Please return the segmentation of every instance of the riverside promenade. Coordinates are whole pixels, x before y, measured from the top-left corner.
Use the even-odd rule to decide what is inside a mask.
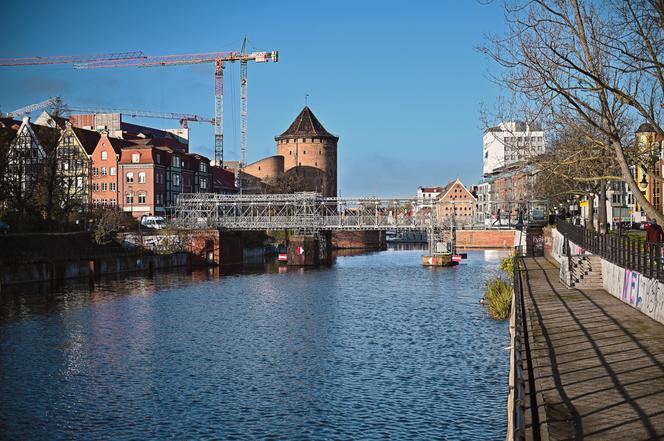
[[[567,289],[559,280],[559,270],[554,260],[543,257],[525,257],[521,271],[527,340],[525,369],[527,373],[525,404],[525,438],[535,440],[647,440],[664,439],[664,326],[602,290]]]

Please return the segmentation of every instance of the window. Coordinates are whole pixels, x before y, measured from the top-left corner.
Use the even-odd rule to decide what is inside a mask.
[[[78,189],[82,189],[83,187],[83,177],[80,177],[80,176],[76,178],[76,186]]]
[[[101,176],[107,176],[107,169],[106,167],[102,167],[101,170]]]
[[[101,186],[101,190],[103,191],[107,191],[108,189],[108,184],[106,183],[102,183]]]
[[[303,154],[306,155],[306,150],[305,151],[304,149]]]
[[[134,201],[133,194],[134,193],[129,192],[127,193],[126,194],[126,203],[129,204],[133,204],[133,199]]]
[[[158,193],[156,195],[156,202],[157,204],[161,204],[161,195],[162,194]]]
[[[140,154],[138,153],[133,153],[132,156],[132,163],[139,163],[140,161]]]
[[[156,153],[156,161],[159,163],[161,163],[161,157],[160,153]]]
[[[176,156],[173,156],[172,159],[172,166],[175,167],[179,167],[180,165],[180,158]]]
[[[116,174],[116,167],[111,167],[110,170],[110,174],[111,176],[115,176]]]
[[[200,188],[203,189],[207,189],[207,180],[205,178],[201,178],[200,181]]]
[[[111,182],[110,185],[110,191],[116,191],[116,184],[115,182]]]
[[[200,171],[202,172],[206,172],[207,170],[207,164],[203,162],[201,162],[200,165]]]
[[[174,186],[180,186],[180,175],[178,174],[174,174],[173,177],[173,182]]]
[[[103,200],[102,198],[102,206],[106,206],[108,201],[106,201],[108,200],[104,198]]]
[[[99,191],[99,184],[97,183],[93,183],[92,186],[92,190],[95,191]]]
[[[146,202],[146,194],[144,193],[140,193],[138,196],[138,203],[141,204],[145,204]]]
[[[116,206],[117,203],[115,198],[111,198],[110,201],[110,205],[112,206]]]
[[[101,152],[101,160],[107,160],[107,150],[106,152],[105,150]]]
[[[92,175],[94,176],[98,176],[99,174],[99,169],[95,167],[92,170]]]
[[[139,172],[138,176],[139,180],[139,183],[145,183],[146,181],[146,173],[144,172]]]
[[[130,172],[126,174],[126,182],[129,183],[133,183],[134,181],[134,176],[132,172]]]

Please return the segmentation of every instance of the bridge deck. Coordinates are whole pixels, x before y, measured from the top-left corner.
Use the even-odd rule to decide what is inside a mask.
[[[529,427],[528,438],[556,440],[571,439],[621,440],[664,439],[664,326],[651,319],[602,290],[567,289],[559,281],[558,269],[551,261],[544,258],[524,258],[523,284],[527,323],[536,399],[540,425],[539,433],[533,433],[533,427]]]

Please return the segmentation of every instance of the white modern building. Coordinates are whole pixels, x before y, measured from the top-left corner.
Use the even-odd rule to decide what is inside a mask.
[[[484,176],[492,174],[498,169],[527,159],[530,157],[544,153],[545,149],[544,133],[542,129],[538,124],[515,121],[508,121],[487,130],[484,135],[483,140],[483,172]]]

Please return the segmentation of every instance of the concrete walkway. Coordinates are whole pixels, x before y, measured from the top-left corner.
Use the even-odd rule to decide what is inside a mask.
[[[560,283],[558,270],[553,261],[545,258],[524,258],[523,284],[525,309],[533,377],[530,386],[535,388],[535,421],[539,420],[539,431],[536,422],[528,427],[528,439],[557,440],[581,439],[630,441],[664,439],[664,326],[651,319],[602,290],[569,289]]]

